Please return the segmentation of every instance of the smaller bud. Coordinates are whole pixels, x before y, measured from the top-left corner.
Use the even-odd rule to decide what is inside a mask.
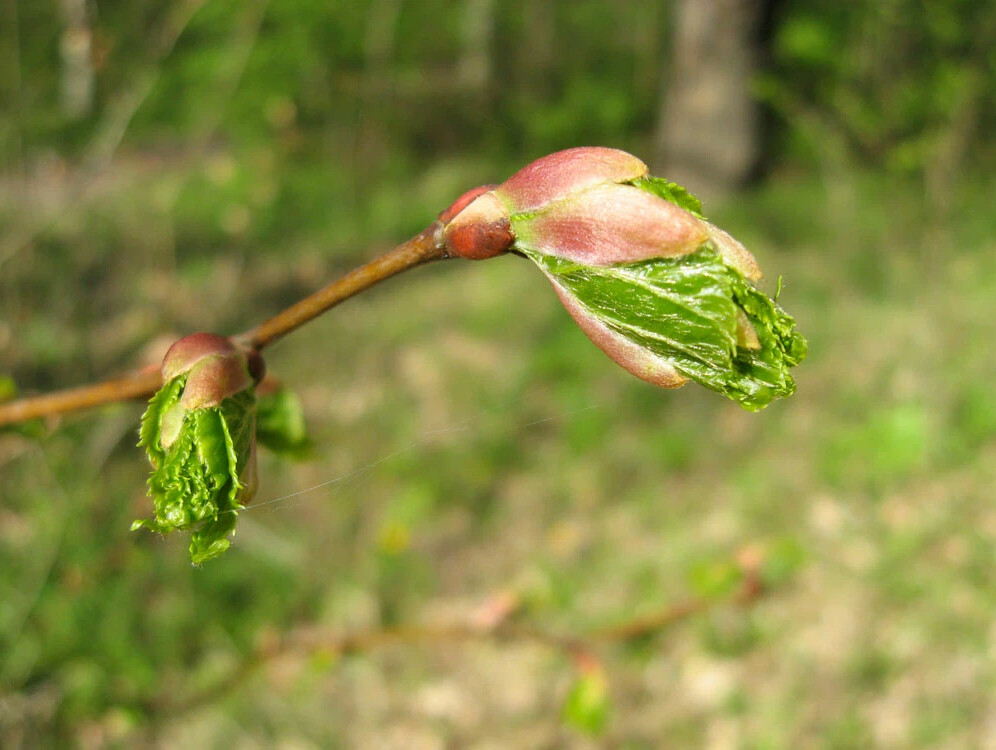
[[[473,260],[488,259],[504,253],[512,247],[515,238],[512,232],[509,212],[493,191],[486,191],[471,200],[444,227],[444,237],[447,249],[451,255]]]
[[[195,333],[180,339],[172,345],[165,355],[162,366],[163,381],[167,382],[182,375],[187,376],[181,403],[184,408],[192,409],[217,406],[224,400],[246,389],[261,380],[265,367],[259,352],[246,352],[237,346],[228,338],[208,333]]]
[[[252,386],[253,381],[243,354],[220,356],[209,356],[199,361],[189,372],[181,401],[182,406],[187,409],[194,409],[217,406],[226,399]]]
[[[164,381],[168,381],[179,375],[190,371],[192,367],[205,357],[236,354],[240,351],[229,338],[216,334],[201,332],[183,337],[172,344],[165,354],[162,365],[162,376]]]
[[[195,565],[221,554],[230,544],[228,537],[234,532],[238,509],[248,503],[256,489],[256,401],[254,385],[265,369],[258,352],[246,352],[225,337],[200,332],[179,340],[167,351],[162,368],[164,384],[151,400],[142,420],[140,446],[145,448],[153,468],[148,485],[154,504],[154,517],[135,522],[133,528],[144,527],[160,533],[181,529],[191,531],[190,555]]]

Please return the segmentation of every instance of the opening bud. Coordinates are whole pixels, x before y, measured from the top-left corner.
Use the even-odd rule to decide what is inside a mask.
[[[256,409],[255,385],[265,369],[258,353],[244,351],[228,338],[200,332],[179,340],[167,351],[162,368],[164,385],[152,398],[143,417],[139,445],[145,449],[153,468],[147,485],[154,504],[153,518],[136,521],[132,528],[144,527],[160,533],[176,530],[191,530],[190,556],[195,565],[220,555],[230,545],[229,536],[234,532],[238,509],[248,503],[256,489]]]
[[[762,276],[756,260],[736,239],[704,219],[699,201],[680,185],[649,175],[645,163],[624,151],[599,147],[581,147],[558,152],[536,160],[493,189],[486,186],[468,192],[441,215],[447,247],[452,255],[473,259],[489,258],[510,250],[533,260],[549,279],[562,303],[590,339],[627,371],[658,386],[675,387],[691,380],[724,394],[748,409],[760,409],[775,398],[792,395],[796,384],[789,372],[806,354],[806,340],[796,331],[793,319],[751,283]]]

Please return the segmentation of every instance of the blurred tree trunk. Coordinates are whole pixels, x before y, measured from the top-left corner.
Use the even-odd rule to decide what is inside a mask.
[[[462,42],[462,47],[457,67],[457,78],[461,88],[478,94],[487,90],[492,78],[493,69],[491,53],[491,39],[494,27],[495,7],[494,0],[466,0],[464,7]]]
[[[92,35],[87,16],[87,0],[61,0],[61,9],[64,28],[60,42],[61,68],[60,93],[62,113],[70,119],[79,119],[87,116],[92,111],[94,92],[94,69],[92,59]]]
[[[714,195],[724,193],[744,182],[756,166],[760,155],[759,120],[757,107],[750,94],[749,85],[758,63],[757,35],[766,0],[674,0],[674,31],[657,136],[660,173],[689,187],[693,192]]]

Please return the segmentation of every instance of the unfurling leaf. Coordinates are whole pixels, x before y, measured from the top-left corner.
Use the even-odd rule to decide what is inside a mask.
[[[795,330],[794,321],[764,294],[756,290],[737,270],[725,264],[708,242],[698,250],[685,256],[606,266],[587,266],[528,250],[524,253],[546,273],[565,306],[584,331],[629,372],[658,385],[677,386],[690,379],[723,394],[752,410],[763,408],[775,398],[792,395],[796,386],[788,370],[799,363],[806,354],[806,342]]]
[[[159,533],[181,530],[191,531],[190,556],[196,565],[221,555],[230,545],[229,536],[234,533],[238,509],[247,505],[256,488],[256,402],[253,379],[249,374],[245,355],[224,338],[220,342],[192,342],[205,351],[191,352],[191,342],[185,339],[173,346],[164,361],[163,372],[172,376],[152,398],[142,420],[139,445],[145,449],[154,468],[147,483],[154,507],[153,518],[136,521],[131,528],[146,528]]]
[[[589,338],[622,367],[638,377],[662,387],[677,387],[691,380],[723,394],[751,410],[761,409],[774,399],[791,395],[796,387],[789,370],[805,358],[807,346],[791,317],[751,283],[762,276],[755,258],[735,239],[703,218],[701,203],[680,185],[648,175],[646,164],[625,152],[604,148],[579,148],[558,152],[531,163],[496,188],[471,190],[442,215],[445,241],[451,254],[470,259],[488,258],[506,251],[529,257],[547,276],[564,306]]]

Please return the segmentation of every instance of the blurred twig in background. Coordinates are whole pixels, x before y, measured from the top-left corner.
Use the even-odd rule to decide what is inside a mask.
[[[293,655],[335,658],[364,654],[389,646],[414,645],[443,648],[469,641],[516,642],[537,644],[559,652],[570,660],[575,668],[583,671],[600,662],[599,647],[629,643],[655,635],[710,608],[722,606],[752,607],[767,592],[760,570],[763,560],[752,554],[743,559],[739,587],[726,597],[704,596],[689,599],[615,625],[579,634],[562,633],[539,626],[514,621],[519,605],[515,595],[497,595],[467,621],[421,625],[413,624],[358,630],[342,634],[330,634],[314,628],[300,628],[281,634],[271,632],[265,633],[255,653],[208,687],[177,700],[171,695],[157,697],[149,708],[165,719],[211,704],[231,691],[242,687],[254,673],[269,662]]]

